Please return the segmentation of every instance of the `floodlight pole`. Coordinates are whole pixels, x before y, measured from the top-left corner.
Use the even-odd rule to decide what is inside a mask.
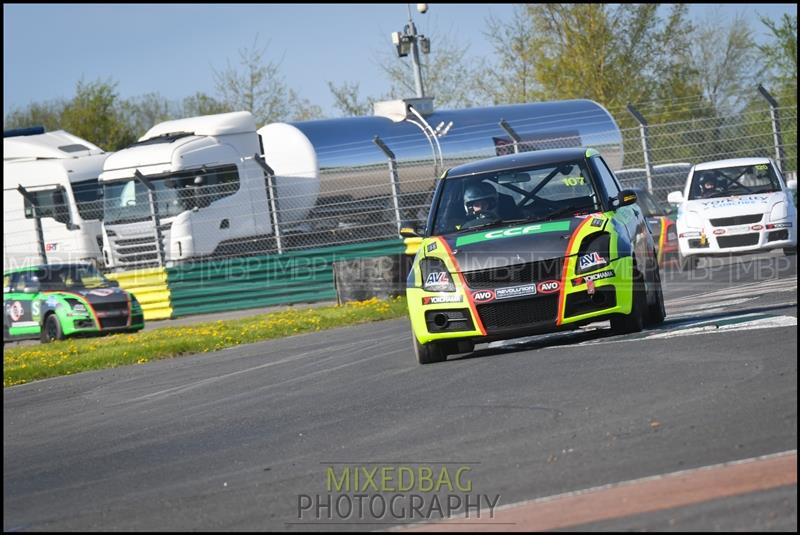
[[[415,86],[418,99],[419,98],[424,98],[424,88],[422,78],[418,44],[418,34],[412,18],[410,4],[407,4],[409,18],[409,22],[405,29],[405,33],[410,39],[412,51],[412,60],[415,79]]]

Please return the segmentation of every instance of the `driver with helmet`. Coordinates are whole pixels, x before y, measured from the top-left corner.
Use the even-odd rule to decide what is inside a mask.
[[[498,194],[495,188],[491,185],[485,182],[467,186],[464,193],[464,206],[467,217],[467,220],[461,228],[467,228],[484,224],[497,218]]]

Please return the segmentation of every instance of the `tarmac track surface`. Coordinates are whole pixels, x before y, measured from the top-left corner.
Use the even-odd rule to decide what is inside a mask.
[[[663,327],[618,337],[595,325],[572,332],[492,344],[437,365],[418,366],[413,358],[408,320],[396,320],[243,346],[213,353],[41,381],[4,390],[4,530],[369,530],[401,527],[411,519],[372,512],[342,516],[324,509],[301,511],[301,495],[317,500],[351,493],[327,491],[326,470],[394,467],[467,467],[473,496],[500,496],[498,508],[527,501],[540,509],[557,495],[573,500],[594,489],[640,488],[639,494],[675,496],[686,490],[656,491],[644,485],[687,475],[698,485],[697,499],[624,509],[612,500],[602,516],[573,515],[576,509],[589,510],[585,502],[566,501],[554,524],[543,523],[542,516],[515,516],[508,529],[796,529],[797,367],[797,260],[771,254],[714,262],[692,275],[670,272],[663,274],[668,317]],[[785,452],[778,460],[748,461],[746,475],[733,474],[737,469],[704,467]],[[435,493],[417,492],[428,505]]]

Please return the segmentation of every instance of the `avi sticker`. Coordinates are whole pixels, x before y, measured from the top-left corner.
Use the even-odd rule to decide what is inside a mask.
[[[433,243],[428,244],[426,248],[427,253],[428,252],[431,252],[437,249],[437,243],[435,242],[431,242]]]
[[[607,261],[597,252],[591,252],[593,253],[586,254],[580,257],[579,262],[579,269],[584,270],[591,268],[595,266],[604,265]]]

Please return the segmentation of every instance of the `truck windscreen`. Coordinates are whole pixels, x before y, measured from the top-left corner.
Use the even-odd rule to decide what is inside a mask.
[[[154,195],[160,219],[172,217],[192,208],[204,208],[216,200],[236,192],[239,187],[239,176],[235,165],[213,168],[178,172],[149,179],[155,188]],[[107,224],[127,223],[148,220],[151,216],[147,188],[137,180],[106,183],[103,188],[104,218]]]

